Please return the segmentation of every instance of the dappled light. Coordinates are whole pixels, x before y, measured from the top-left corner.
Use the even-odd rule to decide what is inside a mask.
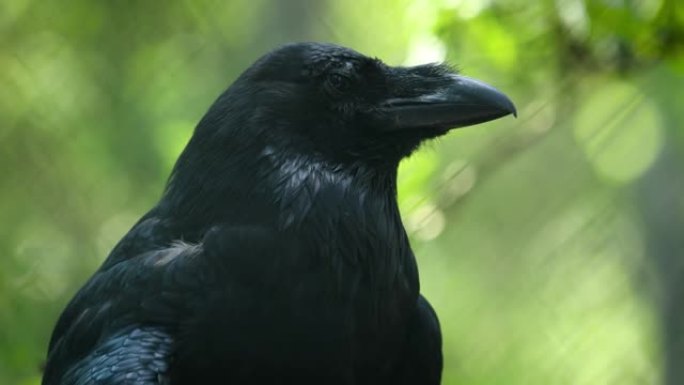
[[[663,128],[657,107],[637,88],[629,84],[617,82],[608,82],[597,85],[595,80],[591,85],[593,91],[578,111],[575,119],[575,134],[587,157],[600,175],[619,182],[630,182],[642,175],[654,162],[662,148]]]
[[[684,307],[684,246],[684,9],[678,0],[547,0],[538,2],[493,0],[305,1],[200,1],[119,3],[78,0],[69,6],[56,2],[9,0],[0,3],[0,169],[0,384],[39,385],[49,337],[59,312],[133,224],[159,199],[170,171],[197,123],[217,95],[262,53],[288,41],[326,41],[345,45],[396,66],[445,61],[466,75],[485,80],[512,97],[519,116],[453,131],[422,146],[399,169],[398,203],[419,265],[422,291],[438,313],[444,337],[444,385],[610,384],[631,385],[679,385],[684,378]]]

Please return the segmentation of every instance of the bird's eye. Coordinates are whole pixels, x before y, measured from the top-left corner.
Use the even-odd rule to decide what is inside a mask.
[[[329,75],[328,80],[329,85],[333,88],[338,91],[346,91],[350,86],[351,82],[349,78],[343,75],[336,73],[332,73],[334,74]]]

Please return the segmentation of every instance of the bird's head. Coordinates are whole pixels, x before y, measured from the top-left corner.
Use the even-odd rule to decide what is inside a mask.
[[[217,129],[216,121],[220,121],[223,115],[241,115],[241,122],[229,121],[217,127],[227,138],[247,140],[256,138],[280,151],[311,154],[336,164],[398,165],[400,159],[408,155],[423,141],[443,134],[453,128],[473,125],[516,113],[513,103],[501,92],[483,82],[459,75],[446,65],[429,64],[412,67],[393,67],[349,49],[331,44],[311,43],[297,43],[284,46],[265,55],[244,72],[234,84],[216,103],[208,115],[213,130]]]
[[[237,79],[215,102],[200,122],[190,142],[176,164],[161,206],[172,208],[179,216],[208,217],[218,215],[217,205],[224,205],[233,218],[255,216],[253,211],[242,212],[243,202],[263,201],[274,202],[299,193],[308,179],[316,189],[326,180],[338,185],[352,183],[379,186],[391,196],[395,188],[397,165],[424,141],[443,134],[453,128],[477,124],[515,113],[515,106],[505,95],[482,82],[459,75],[447,66],[432,64],[410,67],[393,67],[349,49],[329,44],[299,43],[283,46],[260,58]]]

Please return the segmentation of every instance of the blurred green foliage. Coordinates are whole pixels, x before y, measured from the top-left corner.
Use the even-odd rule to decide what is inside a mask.
[[[413,0],[346,1],[342,0],[122,2],[6,0],[0,3],[0,263],[0,384],[38,384],[49,334],[61,309],[122,235],[157,199],[173,163],[207,106],[249,63],[274,46],[289,41],[316,40],[337,42],[396,65],[445,60],[509,93],[519,106],[519,117],[456,131],[432,143],[400,167],[400,203],[421,269],[422,289],[439,313],[444,333],[445,384],[684,384],[684,316],[678,308],[684,295],[684,98],[684,6],[679,0]]]

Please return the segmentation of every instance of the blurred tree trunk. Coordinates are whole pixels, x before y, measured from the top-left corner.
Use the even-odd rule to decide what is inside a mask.
[[[684,243],[684,216],[682,212],[682,197],[684,197],[684,175],[682,169],[683,160],[668,145],[661,157],[648,173],[641,181],[639,205],[646,229],[647,249],[651,261],[655,266],[658,278],[656,290],[659,300],[661,315],[662,338],[665,366],[665,385],[684,385],[684,305]]]
[[[660,76],[662,71],[655,71],[659,73],[647,82],[652,85],[651,95],[657,103],[663,119],[664,147],[658,159],[637,185],[637,203],[644,223],[648,260],[653,264],[656,275],[655,291],[660,313],[660,320],[664,369],[664,385],[684,385],[684,160],[680,132],[683,116],[679,103],[680,98],[673,94],[681,94],[676,85],[672,83],[672,77]],[[684,86],[684,81],[680,81],[679,87]],[[664,93],[663,89],[673,90]]]
[[[330,0],[290,0],[288,1],[277,1],[270,4],[265,11],[265,21],[259,28],[257,32],[260,35],[257,40],[264,41],[268,46],[264,49],[268,50],[278,45],[290,42],[308,41],[320,39],[321,33],[314,27],[324,24],[320,21],[325,19]]]

